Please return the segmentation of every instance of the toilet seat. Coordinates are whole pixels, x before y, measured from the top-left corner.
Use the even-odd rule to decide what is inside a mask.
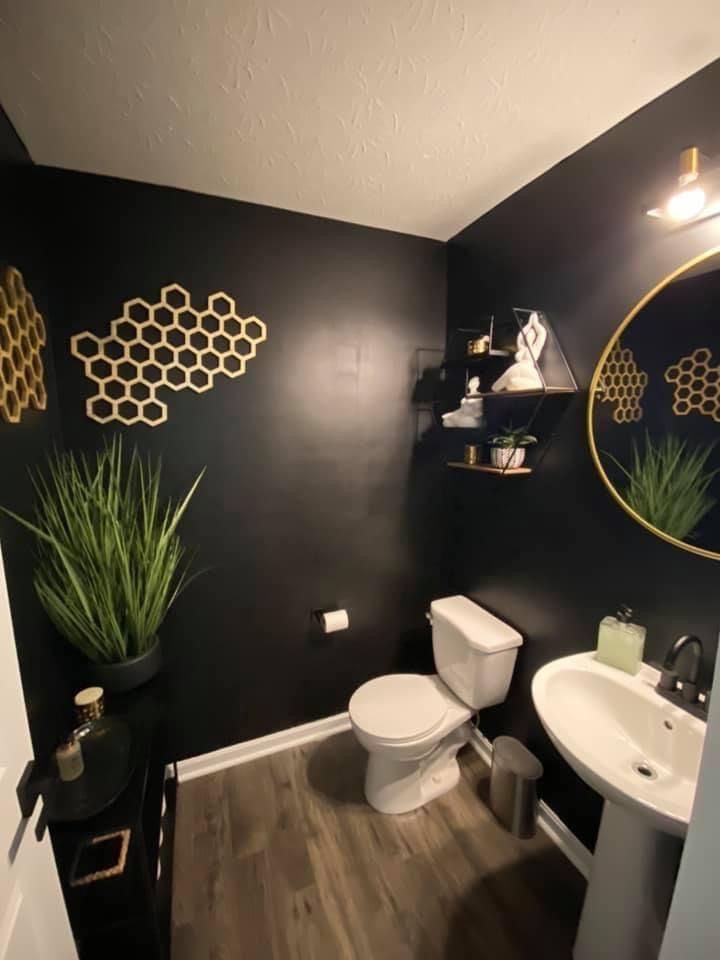
[[[416,674],[392,674],[373,679],[362,685],[353,695],[349,704],[349,714],[353,724],[369,736],[388,742],[400,743],[426,736],[441,725],[448,711],[448,702],[438,690],[435,678]]]

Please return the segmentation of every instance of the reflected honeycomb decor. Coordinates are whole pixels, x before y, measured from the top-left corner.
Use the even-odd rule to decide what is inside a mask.
[[[97,392],[86,400],[87,417],[104,424],[114,420],[129,426],[139,423],[156,426],[168,420],[166,392],[187,390],[202,394],[212,388],[218,375],[234,379],[245,373],[248,362],[256,356],[257,346],[268,338],[266,325],[255,316],[239,318],[234,299],[222,292],[211,295],[204,310],[193,309],[189,292],[177,284],[162,287],[159,302],[151,304],[139,298],[125,301],[121,317],[111,322],[109,336],[100,337],[84,331],[71,337],[71,354],[83,361],[85,374],[97,387]]]
[[[711,365],[712,351],[708,348],[698,348],[690,355],[682,358],[666,370],[664,376],[667,382],[674,385],[673,412],[679,416],[684,416],[694,411],[713,418],[716,422],[720,422],[720,366]]]
[[[41,350],[46,344],[46,332],[44,320],[36,308],[31,294],[26,290],[21,272],[8,266],[0,284],[0,414],[6,422],[15,424],[20,422],[23,411],[31,407],[37,410],[46,410],[47,399]]]
[[[618,423],[629,423],[641,421],[643,414],[641,401],[648,383],[648,374],[640,370],[636,364],[632,350],[622,347],[618,340],[609,355],[602,372],[600,382],[603,388],[598,398],[603,402],[615,403],[612,415],[613,420]]]

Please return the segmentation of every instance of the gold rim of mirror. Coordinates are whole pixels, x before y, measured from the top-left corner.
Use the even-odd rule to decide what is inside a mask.
[[[643,308],[663,289],[683,274],[709,258],[720,254],[720,244],[689,260],[668,275],[642,297],[627,315],[611,336],[603,351],[594,371],[589,390],[586,420],[588,439],[592,458],[602,480],[613,498],[628,515],[644,528],[663,540],[688,552],[716,560],[720,560],[720,553],[695,546],[671,536],[652,525],[629,506],[610,481],[601,461],[595,441],[593,427],[593,414],[595,402],[597,398],[601,374],[610,352],[625,330]]]

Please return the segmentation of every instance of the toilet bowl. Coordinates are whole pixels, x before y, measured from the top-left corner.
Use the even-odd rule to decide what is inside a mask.
[[[519,633],[465,597],[455,596],[432,602],[430,618],[433,630],[433,649],[438,675],[392,674],[370,680],[357,689],[351,698],[348,709],[353,731],[359,742],[369,752],[365,781],[365,795],[370,805],[382,813],[399,814],[415,810],[454,787],[460,778],[457,752],[469,740],[472,730],[471,719],[477,710],[503,701],[506,697],[521,637]]]
[[[469,739],[471,728],[469,724],[473,711],[452,694],[437,675],[395,674],[377,678],[362,685],[351,698],[349,711],[352,727],[358,740],[369,753],[365,784],[366,798],[373,807],[383,813],[397,814],[416,809],[455,786],[460,776],[455,754]]]

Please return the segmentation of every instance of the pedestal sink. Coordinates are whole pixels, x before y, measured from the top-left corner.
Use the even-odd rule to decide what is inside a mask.
[[[574,960],[653,960],[658,956],[682,847],[692,809],[705,734],[705,723],[655,693],[658,671],[644,664],[635,677],[600,663],[589,652],[552,661],[537,672],[532,683],[532,698],[546,733],[573,770],[605,799],[589,884],[574,949]]]

